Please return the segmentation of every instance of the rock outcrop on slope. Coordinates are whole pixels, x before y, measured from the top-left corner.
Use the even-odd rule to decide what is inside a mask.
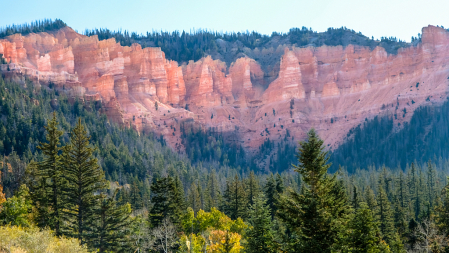
[[[288,136],[295,140],[302,139],[309,128],[315,127],[330,147],[335,147],[344,140],[349,130],[367,119],[386,112],[394,117],[396,126],[408,120],[416,108],[427,103],[437,103],[446,100],[449,82],[449,33],[442,28],[429,26],[422,29],[422,42],[416,46],[400,49],[396,55],[388,54],[381,46],[374,49],[358,46],[331,46],[296,48],[286,47],[280,63],[278,76],[274,78],[272,73],[264,73],[258,62],[245,56],[228,66],[224,63],[209,56],[179,66],[177,62],[167,60],[160,48],[142,48],[137,44],[127,47],[120,46],[114,39],[99,41],[96,36],[89,37],[79,34],[67,27],[52,33],[30,34],[26,36],[12,35],[0,41],[0,52],[9,64],[0,65],[4,76],[20,81],[25,76],[37,83],[52,84],[71,95],[90,100],[102,100],[104,111],[112,121],[126,125],[131,125],[138,130],[153,131],[164,135],[169,144],[174,148],[182,150],[179,127],[182,122],[190,122],[226,133],[229,140],[254,152],[266,139],[279,140]]]

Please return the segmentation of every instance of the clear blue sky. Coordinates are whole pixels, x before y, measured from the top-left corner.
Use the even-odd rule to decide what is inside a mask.
[[[222,31],[238,31],[253,30],[270,35],[272,31],[287,32],[290,28],[306,26],[320,32],[325,30],[329,27],[339,27],[344,26],[371,37],[394,36],[403,40],[410,41],[411,36],[415,36],[421,32],[421,28],[430,24],[449,27],[449,0],[288,0],[265,1],[261,0],[157,0],[35,0],[10,1],[2,0],[0,6],[0,28],[13,23],[18,24],[46,18],[60,18],[70,26],[80,32],[87,28],[108,28],[113,30],[121,28],[140,33],[155,30],[173,31],[178,30],[187,30],[201,28]]]

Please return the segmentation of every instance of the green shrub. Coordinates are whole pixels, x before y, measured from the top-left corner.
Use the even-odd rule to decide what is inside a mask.
[[[75,253],[88,252],[86,247],[80,245],[78,239],[59,237],[61,238],[55,237],[51,230],[41,230],[35,227],[27,227],[9,226],[0,226],[0,252],[11,252],[23,253],[27,252],[40,253],[51,253],[55,252],[62,253]]]

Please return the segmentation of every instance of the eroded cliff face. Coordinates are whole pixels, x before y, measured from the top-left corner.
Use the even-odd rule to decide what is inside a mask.
[[[422,43],[415,47],[400,49],[397,55],[390,55],[381,47],[371,50],[367,47],[353,46],[285,48],[280,64],[271,69],[280,69],[276,79],[272,73],[264,73],[257,61],[244,56],[229,66],[208,56],[198,61],[179,66],[177,62],[167,60],[160,48],[142,48],[137,44],[127,47],[122,47],[112,39],[101,41],[95,36],[87,37],[79,34],[67,27],[53,33],[30,34],[26,36],[12,35],[0,41],[0,52],[10,64],[0,65],[3,75],[20,81],[25,76],[41,84],[52,83],[69,94],[91,100],[102,100],[104,111],[112,121],[132,126],[138,130],[153,131],[164,135],[168,143],[174,148],[182,150],[179,125],[186,121],[226,133],[228,141],[241,145],[251,152],[255,151],[265,139],[280,140],[287,136],[293,140],[302,139],[309,128],[315,127],[331,148],[342,142],[350,129],[367,119],[383,113],[391,114],[398,126],[409,119],[416,108],[427,103],[438,103],[446,99],[449,82],[449,33],[441,28],[430,26],[423,28]]]

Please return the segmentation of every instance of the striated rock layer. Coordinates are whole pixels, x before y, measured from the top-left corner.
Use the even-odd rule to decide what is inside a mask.
[[[416,108],[427,103],[438,103],[446,99],[449,82],[449,33],[441,28],[430,26],[422,30],[422,43],[414,47],[399,49],[398,55],[388,55],[384,49],[379,47],[374,49],[350,45],[345,48],[328,46],[300,48],[286,48],[279,67],[279,75],[270,84],[264,83],[264,77],[271,77],[273,73],[264,73],[257,61],[247,57],[241,58],[229,66],[208,56],[198,61],[179,66],[177,62],[167,60],[160,48],[142,48],[137,44],[124,48],[113,39],[99,41],[96,36],[89,37],[81,35],[67,27],[53,33],[42,33],[23,36],[16,34],[0,41],[0,52],[10,64],[0,65],[3,75],[20,81],[25,76],[38,83],[46,84],[52,83],[69,94],[91,100],[102,100],[104,111],[112,121],[126,125],[130,124],[138,130],[153,131],[164,135],[168,143],[174,148],[182,150],[179,127],[182,122],[190,122],[228,134],[227,140],[255,152],[265,139],[280,140],[288,136],[295,140],[302,139],[309,128],[315,127],[331,148],[342,142],[349,130],[367,119],[383,113],[391,114],[397,126],[409,119]]]

